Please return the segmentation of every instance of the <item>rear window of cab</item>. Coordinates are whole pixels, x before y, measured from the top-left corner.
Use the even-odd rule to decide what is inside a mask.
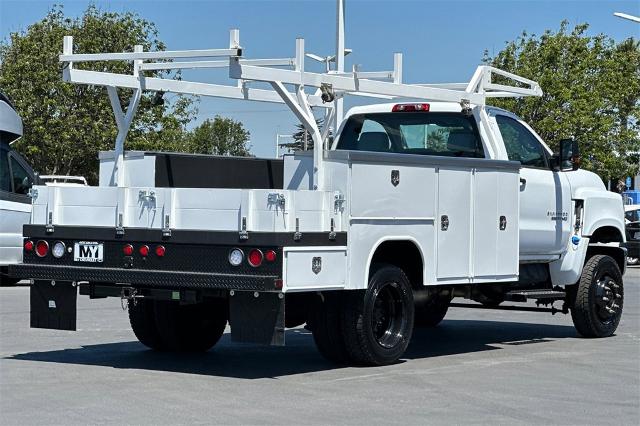
[[[481,158],[485,156],[474,118],[460,113],[438,112],[391,112],[385,113],[356,114],[349,117],[340,136],[336,149],[362,151],[399,153],[438,156],[463,157]]]

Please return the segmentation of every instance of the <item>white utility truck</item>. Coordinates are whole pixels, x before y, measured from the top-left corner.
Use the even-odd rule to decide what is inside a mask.
[[[99,187],[34,187],[32,223],[24,227],[24,263],[11,269],[18,275],[31,277],[31,327],[75,330],[77,293],[93,298],[118,297],[127,300],[131,325],[140,342],[155,350],[181,351],[208,350],[219,340],[229,322],[233,341],[284,345],[285,328],[307,324],[321,353],[333,362],[378,365],[392,363],[404,354],[415,326],[434,326],[442,320],[450,306],[571,313],[578,332],[585,337],[604,337],[614,334],[623,309],[624,217],[620,195],[607,192],[600,178],[578,168],[577,143],[565,139],[554,154],[530,126],[509,112],[485,105],[489,97],[541,96],[538,83],[488,66],[479,66],[468,84],[403,84],[401,55],[396,53],[393,72],[342,71],[344,47],[339,30],[337,70],[324,73],[305,72],[303,39],[297,39],[295,58],[244,60],[237,30],[231,30],[230,48],[193,51],[142,52],[91,54],[73,53],[73,40],[66,36],[61,60],[67,82],[106,86],[119,128],[115,151],[101,153]],[[124,151],[124,139],[143,90],[285,103],[311,134],[316,149],[284,156],[283,160]],[[144,76],[148,70],[228,67],[237,87]],[[134,73],[125,75],[76,68],[76,63],[108,60],[131,61]],[[342,118],[342,99],[348,95],[385,99],[383,104],[354,107]],[[123,111],[116,88],[133,89],[127,110]],[[325,110],[325,128],[317,127],[313,107]],[[538,307],[500,304],[536,300]],[[453,297],[462,297],[479,303],[452,304]],[[268,83],[274,90],[252,86],[254,82]],[[331,122],[336,127],[335,138],[329,138]]]

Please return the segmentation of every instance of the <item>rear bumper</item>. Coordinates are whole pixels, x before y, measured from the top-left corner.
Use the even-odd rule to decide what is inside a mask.
[[[281,283],[278,276],[225,274],[219,273],[156,271],[133,269],[85,267],[62,265],[51,265],[20,264],[9,266],[9,275],[19,277],[26,277],[37,280],[84,281],[95,283],[126,284],[132,287],[162,288],[171,289],[215,289],[238,290],[267,291],[280,291]]]

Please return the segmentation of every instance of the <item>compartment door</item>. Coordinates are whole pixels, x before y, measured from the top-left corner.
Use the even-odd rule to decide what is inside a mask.
[[[472,172],[468,169],[442,169],[438,169],[438,213],[435,219],[435,224],[437,232],[437,279],[463,282],[468,280],[470,273],[471,219],[471,182]]]

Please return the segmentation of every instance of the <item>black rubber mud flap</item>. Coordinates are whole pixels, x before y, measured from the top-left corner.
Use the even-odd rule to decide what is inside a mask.
[[[77,299],[77,288],[71,281],[56,281],[52,286],[52,281],[36,280],[30,287],[31,323],[31,328],[39,328],[76,331],[76,327],[77,307],[76,303]]]
[[[284,297],[280,298],[279,293],[236,291],[230,298],[230,321],[232,341],[279,346],[285,346],[285,312]]]

